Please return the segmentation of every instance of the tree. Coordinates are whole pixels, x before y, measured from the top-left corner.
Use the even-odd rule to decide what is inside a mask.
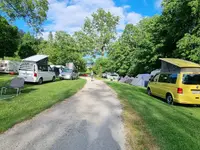
[[[196,35],[186,34],[185,35],[182,39],[178,41],[177,45],[176,56],[178,56],[182,58],[187,60],[191,60],[195,62],[200,63],[200,35],[198,38]]]
[[[116,72],[123,76],[127,75],[134,76],[140,73],[150,72],[151,71],[156,68],[160,64],[157,61],[159,56],[156,51],[156,47],[154,43],[153,32],[154,27],[156,22],[159,18],[158,16],[155,16],[151,18],[146,18],[144,19],[136,25],[131,24],[127,24],[125,28],[121,37],[112,45],[110,49],[109,58],[113,61],[112,66]]]
[[[40,31],[41,26],[44,21],[45,21],[47,17],[46,13],[48,10],[48,0],[10,0],[0,0],[0,10],[6,14],[6,16],[13,20],[17,19],[18,18],[23,18],[28,24],[29,25],[34,28],[36,32]]]
[[[29,33],[31,32],[26,32],[28,33],[25,33],[21,39],[21,43],[20,44],[18,54],[22,59],[33,55],[37,54],[37,53],[39,50],[38,45],[39,47],[40,41],[41,40],[34,37],[34,36]]]
[[[93,71],[97,74],[101,76],[103,72],[112,72],[113,71],[111,67],[112,62],[111,61],[111,60],[107,58],[102,57],[97,59],[93,68]]]
[[[41,42],[40,46],[40,50],[39,53],[49,55],[49,58],[50,62],[54,64],[65,65],[66,63],[73,62],[80,72],[81,71],[85,71],[86,69],[86,63],[83,59],[83,57],[82,53],[79,52],[77,47],[78,47],[73,37],[65,32],[63,31],[59,31],[55,33],[55,37],[54,37],[51,42],[50,40]],[[48,36],[51,37],[51,36],[52,35]]]
[[[104,55],[104,51],[109,44],[110,44],[111,40],[114,40],[116,37],[116,27],[119,21],[119,17],[118,16],[114,16],[109,12],[107,12],[102,9],[98,9],[97,12],[92,14],[92,19],[88,18],[86,18],[83,29],[81,32],[77,33],[77,35],[81,38],[79,38],[82,43],[86,43],[85,46],[88,46],[85,49],[87,50],[89,46],[89,48],[93,55],[93,50],[97,50],[97,51],[101,52],[102,55]]]
[[[13,26],[10,25],[5,18],[0,16],[0,44],[1,42],[0,47],[0,56],[3,60],[5,56],[12,57],[17,50],[19,40],[19,36],[17,27]]]
[[[30,46],[27,42],[26,44],[22,44],[19,49],[18,55],[19,55],[21,59],[23,59],[31,56],[36,54],[36,53],[32,47],[31,48],[31,44]]]
[[[53,41],[53,36],[52,32],[49,32],[48,39],[48,40],[52,45]]]
[[[163,0],[163,11],[155,28],[155,36],[156,44],[160,46],[157,47],[158,53],[159,51],[163,58],[164,57],[172,57],[183,58],[175,51],[178,49],[177,45],[180,40],[187,34],[194,35],[196,36],[200,29],[200,7],[199,0],[172,0],[174,1],[168,0]]]

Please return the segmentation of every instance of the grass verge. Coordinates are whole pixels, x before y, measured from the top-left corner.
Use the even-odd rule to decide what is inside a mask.
[[[134,149],[152,149],[173,150],[181,149],[182,150],[186,150],[191,149],[196,150],[200,149],[200,108],[191,106],[181,106],[179,105],[171,106],[162,101],[158,99],[153,97],[149,97],[146,93],[146,89],[142,88],[136,87],[129,85],[112,82],[107,82],[107,84],[117,92],[119,97],[124,105],[124,117],[126,125],[128,129],[128,140],[129,144],[133,146]],[[154,141],[156,144],[155,146]]]
[[[73,95],[74,94],[84,86],[86,82],[86,80],[82,79],[77,79],[79,80],[68,81],[64,80],[51,83],[46,83],[42,85],[26,85],[21,94],[18,96],[11,99],[3,100],[0,101],[0,132],[3,132],[17,123],[18,123],[26,119],[30,119],[31,118],[42,111],[50,107],[56,103],[65,99]],[[0,76],[0,82],[7,80],[5,78],[10,78],[6,76]],[[4,79],[1,78],[3,77]]]

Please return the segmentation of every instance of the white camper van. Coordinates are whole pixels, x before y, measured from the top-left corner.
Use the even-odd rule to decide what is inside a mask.
[[[9,73],[13,72],[18,73],[19,68],[20,64],[21,63],[17,61],[5,60],[1,60],[0,63],[0,72],[5,73]]]
[[[23,60],[20,66],[19,71],[19,77],[20,77],[24,78],[26,82],[32,82],[36,83],[41,84],[46,81],[55,81],[56,77],[55,73],[48,65],[48,56],[44,55],[35,55],[30,57],[29,57]]]

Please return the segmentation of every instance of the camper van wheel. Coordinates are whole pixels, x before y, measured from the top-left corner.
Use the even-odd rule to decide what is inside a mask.
[[[152,96],[151,89],[149,87],[147,90],[147,94],[150,96]]]
[[[43,83],[43,79],[41,77],[38,82],[39,86],[40,85]]]
[[[166,97],[166,100],[169,105],[173,105],[173,99],[172,95],[168,93]]]
[[[52,78],[52,82],[55,82],[56,79],[55,76]]]

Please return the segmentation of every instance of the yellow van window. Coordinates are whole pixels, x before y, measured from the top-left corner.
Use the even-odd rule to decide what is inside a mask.
[[[161,74],[159,80],[159,82],[168,83],[170,83],[175,84],[177,80],[177,76],[179,75],[175,74]]]
[[[169,83],[171,83],[175,84],[177,80],[177,76],[179,75],[176,74],[170,74],[169,77]]]
[[[170,75],[166,74],[161,74],[159,78],[159,82],[162,82],[167,83],[168,81],[168,76]]]
[[[190,85],[194,84],[197,85],[195,84],[200,84],[200,74],[184,74],[183,77],[182,83],[185,84],[192,84]]]

